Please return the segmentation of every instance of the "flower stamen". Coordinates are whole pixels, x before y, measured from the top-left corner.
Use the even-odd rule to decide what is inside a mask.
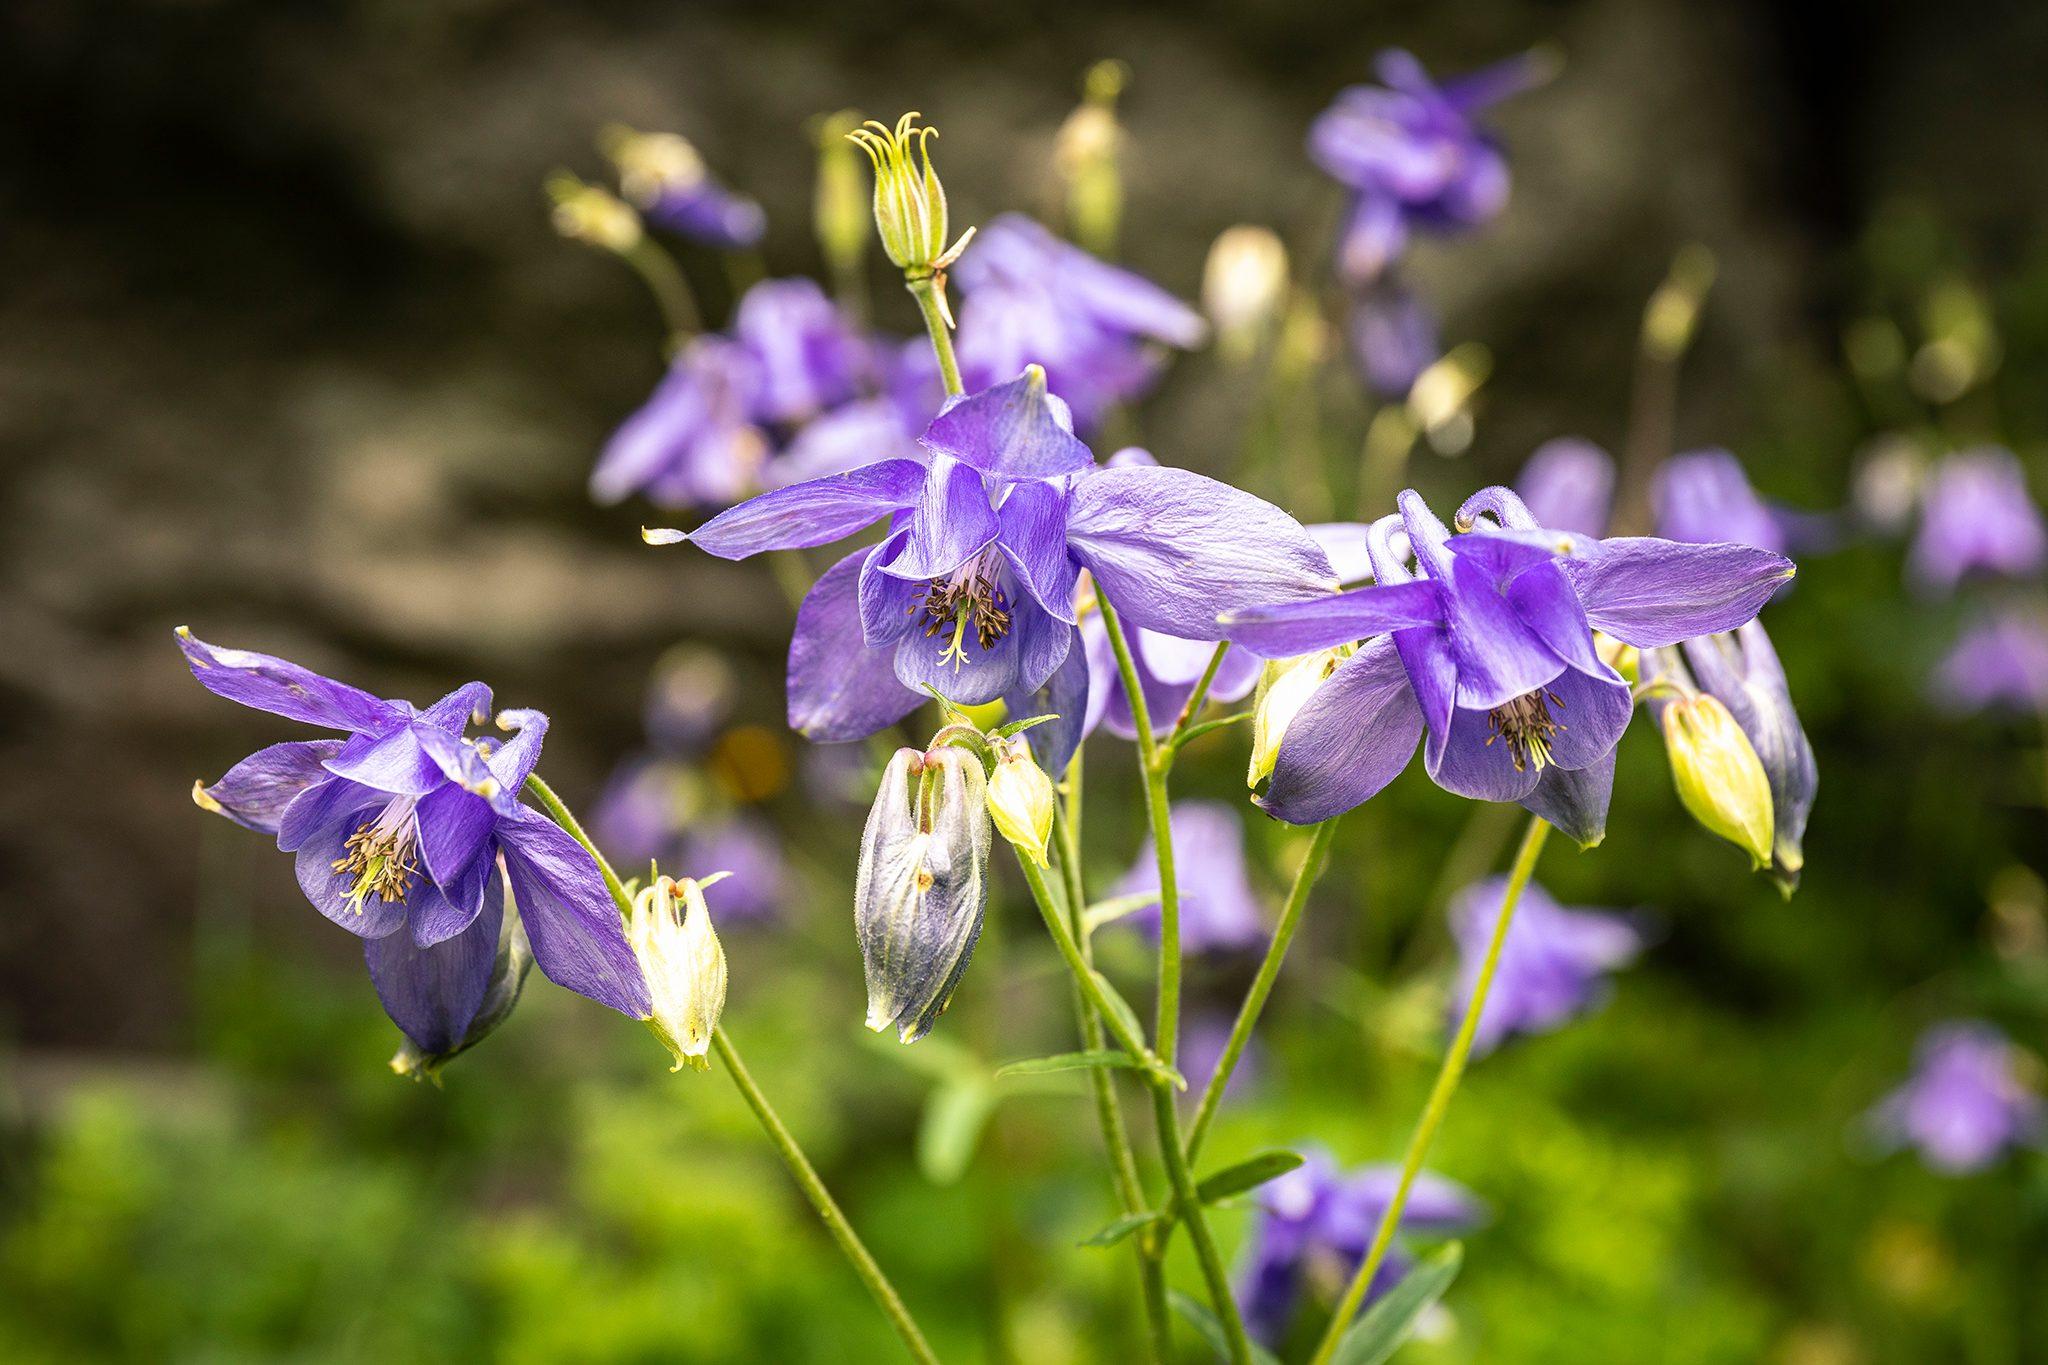
[[[1506,741],[1516,772],[1526,771],[1532,765],[1539,772],[1552,762],[1548,747],[1552,736],[1563,731],[1566,727],[1552,717],[1549,708],[1553,705],[1562,711],[1565,702],[1553,691],[1543,687],[1492,709],[1489,713],[1490,732],[1484,743],[1490,747],[1497,739]]]
[[[339,877],[355,879],[346,899],[350,909],[360,915],[366,898],[373,896],[388,905],[403,902],[419,869],[412,857],[418,833],[411,801],[395,802],[378,817],[360,826],[344,843],[344,855],[330,864]]]

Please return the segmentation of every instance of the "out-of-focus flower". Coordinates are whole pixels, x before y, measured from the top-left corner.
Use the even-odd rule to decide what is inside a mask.
[[[665,753],[692,754],[704,751],[730,716],[739,683],[728,660],[709,647],[684,645],[665,652],[652,671],[641,715],[650,744]]]
[[[1658,470],[1653,493],[1659,534],[1669,539],[1694,543],[1726,542],[1749,545],[1783,554],[1791,547],[1783,520],[1753,489],[1739,460],[1727,450],[1713,449],[1675,455]]]
[[[2009,450],[1981,447],[1947,456],[1934,467],[1925,486],[1920,527],[1908,559],[1910,581],[1927,594],[1951,593],[1966,576],[1978,575],[2020,578],[2039,574],[2048,562],[2048,529],[2028,490],[2024,470]]]
[[[1191,1007],[1183,1024],[1180,1045],[1180,1066],[1183,1074],[1191,1079],[1191,1089],[1185,1098],[1195,1100],[1201,1087],[1212,1076],[1228,1044],[1235,1022],[1234,1015],[1211,1008]],[[1255,1033],[1247,1039],[1224,1089],[1222,1098],[1226,1101],[1241,1097],[1245,1091],[1259,1087],[1264,1067],[1264,1057]]]
[[[886,768],[864,832],[855,893],[856,928],[863,954],[868,994],[867,1026],[877,1032],[894,1027],[905,1044],[922,1038],[945,1009],[978,941],[986,906],[986,872],[991,843],[985,776],[980,758],[959,748],[943,747],[932,753],[900,749]]]
[[[711,519],[694,532],[650,531],[653,543],[690,541],[723,558],[830,543],[884,518],[893,524],[887,539],[844,557],[819,580],[799,610],[788,666],[790,724],[815,740],[850,740],[873,733],[915,709],[929,685],[963,706],[1011,698],[1030,706],[1018,714],[1073,714],[1088,667],[1076,641],[1076,588],[1084,567],[1132,626],[1190,639],[1215,635],[1217,609],[1267,598],[1295,601],[1335,583],[1323,551],[1293,519],[1263,500],[1185,470],[1145,465],[1099,469],[1035,366],[1015,380],[963,398],[933,421],[921,438],[929,460],[894,459],[771,491]],[[1064,694],[1058,705],[1030,700],[1049,685]]]
[[[650,220],[671,231],[717,248],[742,248],[756,245],[765,233],[765,214],[755,201],[725,189],[712,178],[696,148],[678,134],[640,132],[614,125],[600,136],[600,147],[616,166],[622,192]]]
[[[1261,1342],[1278,1345],[1307,1291],[1333,1299],[1361,1264],[1400,1179],[1398,1168],[1388,1165],[1342,1172],[1324,1150],[1309,1148],[1303,1165],[1259,1187],[1249,1260],[1239,1277],[1237,1295],[1248,1331]],[[1485,1218],[1484,1208],[1464,1187],[1425,1171],[1416,1179],[1402,1214],[1401,1230],[1440,1235],[1466,1230]],[[1413,1265],[1412,1258],[1397,1239],[1377,1271],[1365,1301],[1369,1303],[1401,1280]]]
[[[1586,845],[1602,837],[1616,744],[1634,709],[1629,686],[1596,652],[1593,630],[1644,649],[1728,629],[1748,621],[1795,570],[1786,559],[1750,546],[1684,544],[1650,538],[1598,540],[1540,528],[1514,491],[1496,486],[1467,499],[1456,520],[1471,529],[1453,536],[1412,490],[1399,496],[1400,512],[1374,523],[1370,544],[1376,584],[1321,599],[1225,612],[1225,636],[1270,657],[1288,657],[1364,640],[1293,718],[1261,805],[1282,820],[1313,824],[1362,803],[1399,775],[1426,734],[1425,765],[1437,785],[1475,799],[1521,802]]]
[[[855,396],[871,365],[867,345],[815,282],[801,278],[765,280],[752,286],[741,300],[733,322],[733,336],[758,363],[760,382],[753,399],[751,415],[761,423],[790,424],[803,422]]]
[[[1030,746],[1019,737],[995,741],[996,765],[989,779],[988,796],[989,811],[998,834],[1043,868],[1048,865],[1047,852],[1057,800],[1052,779],[1033,761]]]
[[[727,962],[706,908],[702,887],[710,883],[658,876],[634,898],[627,936],[643,974],[652,1004],[652,1025],[676,1059],[672,1071],[688,1066],[705,1070],[707,1053],[726,999]]]
[[[844,110],[818,118],[813,125],[818,144],[819,156],[813,207],[813,229],[834,281],[843,292],[858,290],[871,221],[869,199],[850,134],[862,124],[858,112]]]
[[[1940,666],[1933,695],[1936,703],[1952,710],[1971,711],[2002,709],[2023,713],[2048,712],[2048,621],[2038,609],[2007,604],[1971,620]]]
[[[1121,221],[1124,196],[1120,167],[1126,136],[1116,117],[1116,101],[1131,77],[1128,65],[1112,58],[1093,64],[1085,78],[1084,99],[1061,125],[1055,141],[1054,165],[1066,190],[1067,221],[1073,234],[1093,251],[1106,252],[1113,250]]]
[[[957,259],[974,235],[973,227],[948,246],[949,219],[947,197],[929,153],[929,141],[938,135],[936,128],[914,126],[919,113],[905,113],[893,128],[872,120],[846,135],[869,156],[874,172],[873,211],[878,234],[888,258],[911,279],[925,279],[944,271]]]
[[[1382,397],[1395,401],[1407,397],[1420,375],[1442,356],[1443,349],[1435,315],[1414,291],[1395,279],[1383,278],[1353,294],[1346,330],[1353,358],[1365,382]]]
[[[1276,326],[1286,298],[1289,274],[1287,252],[1278,234],[1263,226],[1239,225],[1227,229],[1216,238],[1206,258],[1201,295],[1203,308],[1216,330],[1219,347],[1229,359],[1242,361],[1260,350]]]
[[[546,188],[554,203],[552,222],[557,232],[565,238],[619,254],[630,252],[643,241],[644,230],[639,216],[631,206],[600,187],[586,184],[571,175],[561,174],[549,178]]]
[[[1775,821],[1769,778],[1750,740],[1721,701],[1705,693],[1669,700],[1659,717],[1675,787],[1683,805],[1703,827],[1744,849],[1759,869],[1771,864]]]
[[[1516,481],[1516,489],[1538,525],[1586,536],[1604,536],[1610,518],[1617,473],[1612,457],[1598,445],[1580,438],[1567,437],[1550,440],[1533,451]]]
[[[720,337],[702,336],[687,344],[647,403],[624,422],[607,443],[589,480],[591,495],[598,503],[615,503],[638,491],[664,508],[681,509],[731,505],[757,487],[771,448],[768,436],[753,418],[763,379],[759,363],[744,347]]]
[[[1169,813],[1180,895],[1180,930],[1185,952],[1231,951],[1260,946],[1266,937],[1265,917],[1249,880],[1242,825],[1235,808],[1225,803],[1194,800],[1175,802]],[[1119,896],[1157,894],[1160,886],[1154,849],[1149,838],[1113,894]],[[1156,936],[1160,920],[1157,904],[1132,912],[1125,921]]]
[[[1796,887],[1803,864],[1803,836],[1817,790],[1818,776],[1814,753],[1800,723],[1779,658],[1760,619],[1743,624],[1736,632],[1685,641],[1681,648],[1687,666],[1701,689],[1723,703],[1750,743],[1768,779],[1774,823],[1770,856],[1773,874],[1787,894]]]
[[[1869,529],[1889,536],[1905,531],[1919,503],[1927,463],[1913,440],[1895,433],[1876,437],[1857,459],[1852,481],[1851,502],[1858,521]]]
[[[1545,62],[1529,53],[1438,86],[1406,51],[1389,50],[1379,54],[1375,67],[1382,86],[1350,86],[1316,121],[1309,132],[1309,154],[1329,174],[1354,193],[1338,252],[1340,272],[1350,284],[1370,283],[1401,255],[1412,231],[1449,232],[1486,222],[1502,210],[1509,194],[1509,171],[1500,147],[1475,121],[1487,107],[1538,82],[1546,76]]]
[[[1524,889],[1504,943],[1492,985],[1474,1034],[1474,1052],[1484,1055],[1512,1035],[1548,1032],[1597,1007],[1605,997],[1608,974],[1633,962],[1643,946],[1642,932],[1625,915],[1561,907],[1540,885],[1531,883]],[[1452,907],[1451,922],[1460,955],[1452,1019],[1460,1017],[1470,1000],[1507,890],[1506,878],[1491,878],[1463,890]]]
[[[200,806],[277,838],[279,849],[295,854],[300,888],[321,914],[363,939],[367,966],[387,1013],[423,1054],[446,1054],[461,1044],[483,1005],[499,952],[507,883],[540,969],[555,982],[636,1018],[648,1018],[649,1001],[617,910],[592,857],[555,823],[519,802],[519,794],[539,757],[547,717],[533,711],[505,711],[497,720],[513,737],[497,747],[463,734],[472,719],[490,713],[491,691],[481,683],[468,683],[425,710],[374,696],[273,656],[210,646],[180,628],[178,640],[195,678],[210,691],[247,706],[345,734],[349,737],[272,745],[242,760],[215,784],[194,787]]]
[[[1893,1146],[1913,1146],[1932,1169],[1959,1176],[1986,1168],[2009,1148],[2040,1140],[2044,1102],[2020,1081],[2017,1051],[2001,1031],[1980,1020],[1947,1021],[1927,1029],[1917,1046],[1912,1077],[1871,1111],[1870,1120],[1880,1137]]]

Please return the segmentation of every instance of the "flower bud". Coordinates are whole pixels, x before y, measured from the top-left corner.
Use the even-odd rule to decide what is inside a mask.
[[[1255,701],[1248,786],[1255,788],[1272,774],[1287,727],[1342,660],[1337,649],[1328,649],[1294,659],[1269,662],[1262,675]]]
[[[1240,363],[1257,353],[1277,322],[1286,297],[1289,267],[1285,247],[1276,232],[1262,226],[1240,225],[1224,230],[1213,243],[1205,263],[1201,296],[1204,309],[1216,328],[1219,346],[1227,358]]]
[[[988,783],[988,806],[996,831],[1041,867],[1049,866],[1047,852],[1056,806],[1054,782],[1033,759],[1028,744],[1020,737],[996,741],[997,763]]]
[[[1670,701],[1660,719],[1677,791],[1684,806],[1703,827],[1745,849],[1758,869],[1770,864],[1773,838],[1773,802],[1767,774],[1747,736],[1721,701],[1705,693]]]
[[[886,255],[910,280],[926,279],[946,269],[962,253],[973,234],[972,228],[948,248],[948,212],[945,192],[930,158],[928,143],[937,133],[936,128],[912,126],[919,115],[913,111],[902,116],[893,129],[873,120],[846,135],[868,154],[874,170],[873,214]]]
[[[703,158],[688,140],[675,133],[643,133],[621,125],[610,125],[599,135],[599,145],[616,169],[621,190],[627,199],[641,208],[652,207],[665,193],[694,190],[708,178]]]
[[[658,876],[634,897],[626,935],[645,978],[652,1007],[651,1026],[676,1058],[672,1071],[688,1065],[700,1070],[707,1069],[706,1055],[724,1003],[727,985],[727,966],[724,952],[710,921],[699,881]]]
[[[1118,60],[1096,62],[1086,76],[1083,102],[1070,114],[1056,134],[1054,165],[1065,187],[1068,220],[1074,239],[1089,252],[1104,256],[1113,251],[1121,219],[1124,198],[1119,164],[1125,136],[1115,114],[1115,103],[1130,76],[1129,68]]]
[[[549,178],[546,189],[555,206],[552,218],[555,229],[563,237],[622,254],[631,250],[641,242],[644,232],[639,216],[632,207],[602,188],[587,184],[570,175],[563,174]]]
[[[942,747],[932,755],[911,749],[899,750],[887,766],[864,832],[856,884],[856,930],[862,949],[869,1000],[867,1026],[878,1032],[894,1025],[905,1044],[923,1037],[946,1007],[977,942],[986,906],[986,868],[991,842],[986,779],[980,758],[960,748]]]
[[[438,1081],[438,1072],[448,1061],[475,1046],[509,1018],[520,997],[533,958],[527,935],[516,914],[507,912],[501,931],[499,944],[484,997],[458,1045],[443,1053],[426,1053],[408,1039],[389,1063],[392,1072],[416,1080]]]
[[[1736,632],[1684,642],[1682,649],[1686,662],[1702,690],[1721,701],[1747,737],[1767,777],[1772,800],[1773,828],[1770,859],[1773,878],[1788,896],[1796,886],[1803,866],[1803,835],[1817,790],[1818,775],[1814,753],[1796,713],[1778,656],[1761,622],[1752,620]]]
[[[849,110],[825,116],[817,123],[819,154],[813,211],[814,229],[824,258],[835,280],[858,280],[867,243],[869,209],[855,154],[849,143],[849,135],[861,125],[858,114]]]

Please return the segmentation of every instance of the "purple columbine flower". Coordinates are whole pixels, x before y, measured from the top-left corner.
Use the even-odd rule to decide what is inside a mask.
[[[2024,714],[2048,713],[2048,621],[2038,609],[2005,604],[1971,621],[1941,663],[1933,696],[1937,704],[1954,711],[2007,710]]]
[[[1303,1165],[1259,1187],[1249,1261],[1239,1278],[1237,1294],[1248,1332],[1261,1341],[1275,1346],[1283,1339],[1307,1288],[1315,1286],[1334,1298],[1362,1262],[1399,1180],[1399,1169],[1387,1164],[1342,1173],[1325,1151],[1310,1148]],[[1485,1209],[1466,1189],[1448,1180],[1425,1171],[1417,1177],[1402,1215],[1402,1229],[1429,1234],[1448,1234],[1468,1229],[1484,1219]],[[1367,1294],[1368,1303],[1398,1282],[1412,1266],[1412,1259],[1397,1241],[1384,1259]]]
[[[1009,698],[1020,713],[1078,718],[1085,704],[1086,662],[1076,638],[1076,588],[1084,567],[1132,626],[1187,638],[1214,637],[1216,610],[1263,599],[1301,600],[1336,583],[1324,553],[1295,521],[1261,499],[1188,471],[1162,467],[1099,468],[1034,366],[1017,379],[959,400],[932,422],[921,439],[924,459],[893,459],[764,493],[689,532],[651,532],[655,544],[688,540],[723,558],[827,544],[886,518],[888,537],[844,557],[821,577],[800,608],[788,665],[788,715],[792,727],[817,740],[853,740],[874,733],[917,708],[930,687],[964,705]]]
[[[1242,824],[1234,806],[1219,802],[1190,800],[1173,803],[1169,813],[1180,895],[1182,947],[1189,952],[1232,951],[1261,946],[1266,938],[1265,916],[1249,879]],[[1114,895],[1127,896],[1159,892],[1155,851],[1149,836],[1133,865],[1117,885]],[[1160,921],[1157,903],[1129,914],[1125,921],[1156,937]]]
[[[1423,371],[1443,355],[1436,315],[1409,286],[1390,278],[1383,278],[1355,292],[1345,328],[1354,362],[1369,387],[1384,399],[1404,400]]]
[[[1509,195],[1509,171],[1500,146],[1475,121],[1487,107],[1538,82],[1545,73],[1533,55],[1524,55],[1438,85],[1409,52],[1387,49],[1374,64],[1382,85],[1346,88],[1310,128],[1308,149],[1315,162],[1354,194],[1338,249],[1339,273],[1353,286],[1374,282],[1403,253],[1412,231],[1450,232],[1483,223],[1500,213]]]
[[[805,422],[854,397],[872,378],[873,356],[869,345],[815,281],[804,278],[762,280],[750,288],[739,303],[731,328],[735,339],[758,362],[760,378],[751,413],[759,423],[788,425]]]
[[[2039,574],[2048,562],[2048,530],[2028,491],[2024,469],[2009,450],[1983,447],[1946,456],[1934,469],[1924,488],[1921,523],[1907,563],[1910,580],[1929,595],[1950,594],[1965,577],[1979,575],[2021,578]]]
[[[698,152],[689,142],[676,134],[644,134],[621,128],[607,133],[608,152],[619,168],[622,189],[648,220],[680,235],[716,248],[737,249],[757,245],[766,231],[765,215],[756,201],[727,189],[711,176]]]
[[[1911,1145],[1931,1168],[1948,1175],[1968,1174],[1986,1168],[2009,1148],[2040,1140],[2044,1110],[2042,1098],[2024,1086],[2016,1069],[2017,1051],[2002,1032],[1981,1020],[1943,1022],[1926,1030],[1917,1046],[1912,1077],[1877,1106],[1869,1118],[1880,1136],[1893,1147]]]
[[[276,838],[280,850],[296,854],[299,885],[316,910],[364,940],[367,967],[388,1015],[424,1054],[446,1054],[459,1046],[483,1002],[498,949],[507,886],[540,968],[552,981],[636,1018],[650,1016],[645,980],[624,935],[620,914],[589,854],[557,825],[518,800],[539,755],[548,720],[537,711],[503,711],[497,723],[515,733],[500,747],[463,735],[468,723],[490,711],[491,691],[472,681],[426,709],[377,697],[270,655],[208,646],[181,629],[178,640],[195,677],[212,692],[253,708],[347,734],[348,738],[281,743],[257,751],[194,796],[203,807]]]
[[[1743,545],[1686,545],[1653,538],[1592,539],[1540,528],[1514,491],[1494,486],[1469,498],[1457,515],[1464,532],[1453,537],[1412,489],[1399,496],[1400,513],[1375,522],[1370,541],[1376,584],[1324,599],[1225,612],[1225,636],[1273,658],[1300,655],[1364,640],[1289,723],[1262,807],[1290,823],[1316,823],[1364,802],[1399,774],[1423,740],[1426,768],[1440,787],[1476,799],[1519,802],[1587,845],[1601,837],[1612,778],[1614,748],[1633,711],[1629,686],[1596,653],[1593,630],[1645,649],[1725,630],[1749,621],[1795,570],[1784,557]]]
[[[1622,914],[1564,908],[1533,882],[1524,890],[1504,944],[1493,984],[1474,1035],[1474,1052],[1483,1056],[1512,1035],[1548,1032],[1597,1007],[1605,997],[1607,974],[1634,961],[1644,943],[1640,929]],[[1451,921],[1460,956],[1452,1019],[1460,1018],[1469,1001],[1498,918],[1507,883],[1505,878],[1491,878],[1463,890],[1452,908]]]
[[[1538,447],[1525,463],[1514,487],[1538,525],[1591,537],[1604,535],[1610,519],[1616,481],[1616,466],[1611,456],[1598,445],[1578,437],[1555,438]]]
[[[1800,518],[1767,502],[1754,490],[1740,461],[1726,449],[1709,449],[1675,455],[1658,470],[1652,491],[1659,534],[1668,539],[1692,543],[1732,543],[1749,545],[1782,554],[1798,546]]]
[[[591,498],[609,505],[640,491],[658,506],[673,509],[727,506],[758,488],[772,443],[754,417],[764,381],[759,360],[742,345],[718,336],[703,336],[686,344],[647,403],[627,419],[608,441],[590,478]]]

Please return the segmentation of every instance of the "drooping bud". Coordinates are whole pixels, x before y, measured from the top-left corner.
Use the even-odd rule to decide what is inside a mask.
[[[867,1026],[878,1032],[893,1026],[905,1044],[923,1037],[946,1007],[978,941],[986,906],[986,867],[991,845],[986,779],[980,758],[960,748],[942,747],[934,753],[900,749],[887,766],[864,832],[855,893],[856,929],[862,949],[869,1000]]]
[[[388,1063],[395,1074],[417,1080],[439,1081],[438,1073],[446,1063],[479,1043],[508,1019],[519,1001],[533,958],[528,938],[517,914],[508,906],[500,933],[499,943],[484,997],[458,1045],[443,1053],[425,1053],[409,1038]]]
[[[706,1056],[724,1004],[727,985],[727,963],[704,901],[703,888],[717,878],[698,881],[659,876],[635,896],[626,934],[647,984],[653,1012],[649,1022],[676,1059],[672,1071],[688,1065],[700,1070],[708,1068]]]
[[[1254,788],[1272,774],[1287,727],[1336,668],[1342,657],[1340,650],[1328,649],[1294,659],[1268,662],[1262,674],[1255,699],[1248,786]]]
[[[1286,250],[1279,236],[1267,227],[1238,224],[1217,236],[1205,263],[1201,296],[1205,311],[1216,328],[1219,348],[1227,359],[1240,363],[1259,352],[1276,326],[1287,292],[1289,268]]]
[[[1471,405],[1474,396],[1491,373],[1492,357],[1487,347],[1474,341],[1460,344],[1423,370],[1410,388],[1406,408],[1409,420],[1439,454],[1458,455],[1470,444],[1474,427]]]
[[[1767,777],[1772,800],[1773,828],[1770,860],[1773,878],[1788,897],[1796,886],[1803,866],[1803,835],[1817,789],[1818,774],[1813,749],[1798,718],[1778,656],[1761,622],[1751,621],[1736,632],[1686,642],[1681,650],[1699,687],[1723,703],[1747,737]]]
[[[563,173],[548,178],[546,189],[555,206],[551,219],[557,232],[566,238],[620,254],[628,253],[643,240],[644,230],[638,213],[628,204],[600,187],[588,184],[569,174]]]
[[[1034,760],[1028,743],[1020,736],[994,741],[997,762],[988,782],[988,806],[996,831],[1041,867],[1048,866],[1048,848],[1056,806],[1056,793],[1052,779]]]
[[[873,120],[846,135],[868,154],[874,170],[873,216],[886,255],[911,281],[925,279],[944,271],[963,251],[974,233],[972,227],[949,247],[947,198],[929,153],[929,141],[938,134],[936,128],[913,126],[920,115],[913,111],[902,116],[893,129]]]
[[[1120,163],[1125,135],[1116,118],[1116,101],[1130,78],[1128,65],[1113,59],[1096,62],[1085,78],[1083,100],[1062,124],[1055,142],[1054,163],[1065,189],[1068,224],[1075,241],[1091,253],[1107,256],[1113,252],[1121,220],[1123,197]]]
[[[849,109],[821,117],[816,123],[819,153],[813,208],[814,231],[833,280],[839,285],[842,295],[858,294],[854,287],[861,278],[869,221],[868,201],[849,136],[862,124],[858,114]]]
[[[1690,345],[1717,268],[1713,252],[1700,243],[1688,243],[1677,251],[1668,275],[1651,296],[1646,306],[1642,327],[1641,343],[1647,353],[1667,362],[1681,357]]]
[[[1752,744],[1723,702],[1705,693],[1670,700],[1660,718],[1676,789],[1684,806],[1703,827],[1746,850],[1759,870],[1771,863],[1773,837],[1773,806],[1769,780]]]

